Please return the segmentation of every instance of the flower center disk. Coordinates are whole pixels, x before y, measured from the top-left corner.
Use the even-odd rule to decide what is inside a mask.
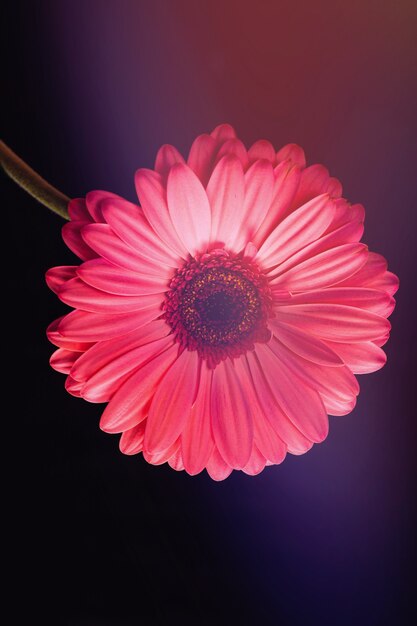
[[[270,295],[267,282],[255,264],[238,256],[232,256],[223,250],[216,250],[197,259],[193,259],[178,270],[171,282],[164,305],[165,318],[172,328],[179,343],[185,348],[198,351],[200,355],[208,360],[209,365],[213,367],[222,360],[230,356],[235,357],[253,348],[256,341],[268,341],[270,334],[266,326],[266,322],[270,308]]]

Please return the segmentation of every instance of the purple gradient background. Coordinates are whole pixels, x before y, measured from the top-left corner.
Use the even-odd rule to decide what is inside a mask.
[[[43,272],[50,266],[73,262],[59,237],[59,219],[47,214],[11,185],[6,189],[12,203],[20,205],[24,218],[10,218],[13,229],[24,229],[23,281],[33,309],[22,349],[32,346],[26,365],[33,374],[29,413],[22,413],[21,426],[38,448],[23,443],[22,472],[31,469],[38,488],[36,497],[25,478],[20,485],[41,530],[42,548],[35,547],[37,533],[27,534],[22,552],[43,559],[58,577],[76,571],[64,589],[47,577],[57,599],[55,619],[73,625],[163,624],[178,618],[185,624],[358,624],[411,623],[404,616],[410,603],[411,581],[409,571],[415,551],[415,356],[416,187],[415,178],[417,89],[416,84],[417,5],[413,2],[258,2],[174,0],[170,2],[77,0],[10,4],[5,11],[11,28],[6,38],[11,61],[6,80],[10,95],[5,139],[42,174],[73,197],[101,187],[134,199],[133,174],[138,167],[152,167],[157,148],[171,142],[186,154],[194,137],[227,120],[247,144],[266,137],[278,147],[293,140],[304,147],[309,163],[322,162],[343,184],[346,198],[366,205],[365,243],[385,256],[401,281],[391,340],[387,345],[388,364],[382,371],[359,379],[361,390],[357,407],[350,416],[331,418],[329,438],[303,457],[289,457],[282,466],[270,468],[254,479],[237,473],[220,485],[202,475],[193,479],[165,467],[151,468],[141,459],[119,456],[116,439],[100,432],[97,424],[101,408],[66,396],[61,379],[45,366],[51,350],[42,337],[46,323],[67,310],[43,286]]]

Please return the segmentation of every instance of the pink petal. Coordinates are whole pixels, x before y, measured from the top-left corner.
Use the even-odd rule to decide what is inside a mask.
[[[149,405],[161,379],[172,363],[176,360],[177,348],[174,344],[172,347],[159,354],[152,360],[132,374],[122,386],[117,391],[107,406],[101,418],[100,428],[106,432],[113,433],[123,432],[135,426],[146,418]]]
[[[206,187],[214,165],[214,160],[218,144],[210,135],[204,134],[196,138],[191,147],[188,159],[188,165],[193,170],[200,180],[204,187]]]
[[[250,458],[248,462],[244,468],[242,468],[242,471],[247,474],[253,476],[258,475],[264,469],[266,464],[266,460],[257,447],[254,445]]]
[[[61,286],[67,281],[75,277],[76,273],[77,266],[58,266],[50,269],[46,272],[45,277],[46,282],[49,288],[55,293],[57,293]]]
[[[171,169],[168,177],[167,190],[168,208],[174,227],[186,248],[192,255],[204,251],[208,244],[211,225],[211,212],[207,195],[200,181],[191,169],[187,165],[177,164]]]
[[[65,388],[67,392],[76,397],[81,397],[80,390],[81,392],[81,383],[78,382],[71,378],[71,376],[67,376],[65,383]]]
[[[115,235],[111,228],[106,224],[91,224],[83,227],[82,232],[83,239],[94,249],[97,254],[111,263],[127,269],[133,271],[143,274],[161,274],[167,277],[170,275],[170,268],[161,266],[160,263],[149,260],[138,254],[132,247],[128,245]]]
[[[285,458],[287,451],[287,447],[266,419],[255,419],[254,424],[254,442],[263,456],[269,461],[274,464],[280,464]]]
[[[122,386],[127,382],[132,375],[133,370],[131,370],[116,378],[114,377],[110,380],[104,382],[102,385],[94,387],[88,382],[83,384],[82,388],[80,390],[80,397],[89,402],[94,403],[108,403]],[[145,412],[146,414],[147,408]]]
[[[394,274],[388,271],[378,277],[367,282],[367,286],[377,290],[384,291],[392,296],[396,293],[399,287],[399,278]]]
[[[163,177],[166,179],[170,170],[174,164],[179,163],[186,163],[183,157],[175,147],[168,144],[166,144],[161,146],[157,153],[155,164],[155,171],[159,173]]]
[[[140,169],[135,173],[135,183],[138,196],[144,213],[148,221],[161,240],[170,248],[180,256],[185,259],[187,258],[187,253],[173,226],[168,209],[166,194],[166,190],[160,175],[152,170]]]
[[[385,317],[389,316],[393,309],[395,304],[395,300],[386,293],[374,289],[355,287],[335,287],[327,288],[327,289],[311,291],[304,293],[295,294],[288,303],[290,305],[294,304],[317,303],[341,304],[361,308]]]
[[[229,139],[222,145],[218,151],[216,156],[215,163],[216,165],[225,155],[235,156],[241,163],[244,171],[246,171],[249,165],[249,160],[247,151],[244,145],[240,140],[236,139]]]
[[[383,256],[373,252],[369,252],[366,264],[363,265],[354,275],[349,277],[338,286],[344,286],[351,287],[356,286],[363,287],[373,283],[378,279],[381,279],[387,271],[387,264],[386,260]]]
[[[243,251],[243,258],[248,258],[246,259],[254,260],[258,252],[258,250],[255,245],[251,242],[248,242],[245,247]]]
[[[293,423],[280,407],[276,391],[277,381],[275,367],[276,358],[268,348],[260,358],[258,358],[258,350],[246,354],[259,403],[267,420],[272,428],[278,436],[287,446],[289,452],[294,453],[303,453],[310,449],[312,445],[312,441],[303,434]],[[264,344],[257,344],[257,348],[262,345]]]
[[[166,278],[157,275],[141,274],[116,266],[101,258],[85,262],[81,266],[77,268],[77,275],[88,285],[102,291],[121,296],[134,296],[161,293],[168,289],[168,282]]]
[[[227,124],[221,124],[216,127],[211,133],[211,135],[218,143],[222,143],[229,139],[233,139],[236,138],[236,133],[234,129],[231,125]]]
[[[265,140],[258,140],[249,148],[248,153],[249,161],[252,163],[257,160],[265,159],[274,165],[275,164],[276,156],[275,150],[273,146],[269,141]]]
[[[342,186],[339,180],[333,177],[330,177],[326,187],[326,193],[327,193],[333,198],[339,198],[342,196],[343,190]]]
[[[52,322],[48,327],[46,333],[49,341],[53,344],[59,347],[70,351],[83,352],[89,349],[93,344],[90,342],[80,342],[71,340],[64,337],[58,332],[58,328],[60,323],[66,316],[61,316]]]
[[[284,146],[277,152],[276,157],[277,162],[279,163],[283,161],[290,160],[294,164],[298,165],[299,167],[304,168],[306,164],[305,154],[302,148],[296,144],[291,143]]]
[[[165,245],[164,243],[150,226],[140,207],[126,201],[114,200],[102,202],[102,209],[103,217],[118,237],[127,244],[132,247],[139,256],[151,259],[154,263],[166,265],[177,268],[180,261],[180,256]]]
[[[171,347],[174,343],[172,337],[165,337],[135,348],[119,356],[114,358],[107,364],[100,369],[88,379],[82,390],[82,396],[87,400],[91,402],[107,402],[113,394],[121,385],[120,381],[128,375],[139,368],[143,367],[156,356]]]
[[[363,224],[364,220],[364,209],[362,205],[351,205],[348,201],[343,198],[338,198],[333,200],[335,208],[334,218],[328,228],[326,234],[338,229],[346,224],[353,222],[359,222]]]
[[[128,430],[123,432],[120,439],[119,446],[121,452],[127,455],[133,455],[138,453],[142,450],[143,446],[144,435],[146,426],[146,420],[144,420],[132,428]]]
[[[161,293],[155,293],[146,295],[132,296],[122,296],[109,293],[92,287],[84,282],[79,278],[73,278],[62,285],[58,294],[60,299],[68,305],[85,311],[108,314],[112,313],[116,316],[123,313],[140,311],[152,308],[156,309],[155,318],[161,314],[161,308],[163,300]]]
[[[312,304],[302,304],[289,306],[285,305],[277,307],[276,312],[277,322],[281,321],[308,331],[320,337],[338,342],[356,342],[369,341],[377,338],[390,329],[390,323],[384,318],[368,311],[353,307],[339,304],[316,303]]]
[[[329,227],[328,232],[335,230],[348,223],[355,222],[364,223],[365,215],[364,207],[359,204],[352,205],[343,198],[339,198],[333,201],[336,209],[334,219]]]
[[[347,221],[337,228],[333,228],[334,224],[338,221],[337,219],[330,225],[327,233],[317,242],[318,246],[313,244],[310,250],[305,249],[309,254],[313,251],[313,247],[315,246],[314,250],[318,252],[348,243],[356,243],[360,241],[363,235],[364,229],[364,221],[358,216],[357,218]]]
[[[66,316],[64,315],[51,322],[46,331],[46,334],[49,341],[56,346],[62,348],[66,350],[78,352],[83,352],[91,347],[94,344],[90,342],[76,342],[63,337],[58,331],[58,327],[61,322]]]
[[[168,459],[168,463],[170,467],[176,471],[182,471],[185,469],[180,448],[178,448],[176,452]]]
[[[235,234],[237,220],[240,216],[244,200],[244,179],[243,170],[241,164],[237,158],[232,156],[224,156],[216,166],[207,186],[207,195],[210,203],[212,215],[210,241],[223,243],[225,246],[229,246]]]
[[[262,455],[270,461],[277,464],[282,462],[285,457],[287,449],[286,445],[279,437],[270,425],[258,401],[249,365],[246,356],[235,360],[235,367],[252,409],[254,428],[254,442]]]
[[[383,350],[377,346],[372,342],[355,343],[353,344],[335,343],[327,341],[327,345],[339,355],[347,366],[356,374],[361,374],[370,373],[379,370],[385,365],[387,358]]]
[[[254,242],[259,248],[263,242],[272,232],[286,214],[288,214],[299,185],[301,173],[300,167],[292,165],[291,161],[286,161],[279,164],[274,170],[274,174],[275,178],[273,194],[269,210],[259,227],[255,235]]]
[[[177,359],[162,380],[156,392],[150,407],[144,445],[146,451],[151,454],[163,451],[171,445],[179,437],[190,414],[191,408],[198,390],[198,355],[196,351],[185,350]]]
[[[239,251],[245,246],[248,241],[252,241],[255,234],[266,215],[270,207],[274,189],[274,174],[272,166],[269,162],[264,160],[254,162],[245,174],[245,195],[243,207],[240,214],[240,218],[235,225],[235,235],[231,243],[234,250]]]
[[[235,369],[234,365],[231,361],[227,360],[222,362],[215,368],[213,375],[211,405],[213,437],[221,455],[231,467],[239,469],[243,468],[249,460],[253,443],[253,425],[252,410]]]
[[[100,369],[127,352],[168,335],[171,329],[164,320],[155,320],[125,335],[116,337],[98,342],[80,357],[72,369],[71,374],[77,380],[85,381]]]
[[[376,346],[380,347],[384,346],[387,342],[389,338],[390,335],[389,330],[382,335],[376,339],[373,340],[373,342]]]
[[[209,475],[213,480],[217,481],[221,481],[227,478],[232,472],[232,468],[224,461],[219,452],[217,448],[214,448],[211,456],[207,464],[206,468]]]
[[[257,256],[264,267],[276,266],[322,235],[333,219],[335,209],[334,204],[326,193],[315,198],[292,213],[281,222],[263,243]]]
[[[334,285],[341,282],[359,270],[366,262],[368,251],[367,247],[363,244],[346,244],[323,252],[302,262],[286,271],[282,271],[282,266],[274,269],[275,276],[270,283],[279,285],[281,289],[285,289],[292,292],[313,290]]]
[[[301,174],[300,184],[293,203],[293,210],[301,206],[316,196],[328,192],[328,189],[335,191],[333,180],[329,185],[330,178],[328,170],[324,166],[316,164],[304,169]],[[331,197],[338,197],[337,195]]]
[[[313,442],[310,442],[309,446],[305,449],[301,450],[293,449],[292,450],[288,449],[288,453],[293,454],[291,455],[299,456],[306,453],[309,450],[314,446]],[[271,464],[270,462],[267,462],[267,466]]]
[[[277,320],[273,318],[269,320],[268,324],[275,336],[291,350],[300,356],[308,360],[318,364],[334,367],[343,365],[342,359],[331,349],[324,342],[305,331]]]
[[[56,331],[57,335],[70,342],[93,342],[105,340],[126,334],[143,326],[155,319],[160,315],[160,311],[154,307],[139,311],[131,312],[118,315],[110,314],[102,314],[76,310],[66,315],[60,322]]]
[[[354,222],[345,224],[336,230],[324,235],[319,239],[311,243],[289,258],[276,268],[271,271],[270,275],[275,275],[278,271],[282,273],[301,264],[301,263],[326,251],[337,248],[348,243],[354,243],[359,241],[363,233],[363,223],[357,222]],[[368,257],[371,254],[368,250]],[[342,281],[338,286],[343,285]]]
[[[105,200],[119,200],[123,201],[123,199],[119,196],[110,192],[98,190],[90,191],[86,196],[86,202],[87,208],[91,216],[95,222],[100,223],[104,222],[104,220],[101,209],[102,203]]]
[[[79,352],[71,351],[60,348],[53,353],[51,357],[49,362],[52,368],[61,373],[68,374],[70,371],[73,365],[77,360],[83,353]]]
[[[357,398],[355,397],[351,399],[351,401],[344,403],[340,401],[335,398],[330,398],[326,397],[322,392],[321,395],[325,407],[328,414],[334,416],[343,416],[349,414],[355,407]]]
[[[196,475],[204,469],[212,452],[214,443],[211,432],[211,409],[210,405],[211,395],[211,387],[212,371],[208,369],[204,359],[201,363],[200,381],[196,400],[191,409],[189,417],[183,429],[181,437],[181,449],[184,466],[187,472],[191,475]]]
[[[279,306],[283,304],[290,304],[294,301],[295,296],[286,290],[280,289],[280,287],[275,285],[270,285],[271,293],[272,293],[274,306]]]
[[[274,337],[268,345],[280,362],[285,364],[288,371],[291,372],[295,379],[303,381],[306,385],[320,393],[332,398],[336,398],[342,402],[350,402],[359,392],[359,386],[351,371],[346,366],[336,367],[328,367],[316,364],[301,357],[290,350],[282,343]]]
[[[65,224],[62,228],[62,237],[67,247],[82,260],[88,260],[97,257],[97,253],[90,248],[81,235],[81,230],[90,222],[80,221],[72,221]]]
[[[275,382],[274,394],[281,408],[296,427],[309,439],[314,442],[322,442],[328,434],[328,417],[319,394],[312,388],[306,385],[289,370],[285,362],[276,356],[269,345],[263,344],[257,344],[256,351],[262,366],[273,370]]]
[[[166,449],[156,453],[152,454],[148,453],[144,448],[143,455],[145,460],[149,463],[156,465],[160,465],[165,463],[170,460],[170,458],[178,452],[180,444],[180,439],[178,438],[173,444]]]
[[[71,221],[91,221],[91,217],[87,209],[86,202],[84,198],[76,198],[69,201],[68,210]]]

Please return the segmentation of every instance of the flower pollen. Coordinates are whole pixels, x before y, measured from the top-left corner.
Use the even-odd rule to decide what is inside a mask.
[[[189,261],[177,271],[170,284],[170,288],[163,306],[165,319],[172,328],[179,343],[188,350],[197,350],[200,356],[207,359],[209,367],[213,367],[229,356],[237,357],[254,347],[254,342],[267,342],[271,335],[266,326],[271,307],[271,297],[267,281],[254,263],[238,255],[234,256],[222,249],[217,249]]]

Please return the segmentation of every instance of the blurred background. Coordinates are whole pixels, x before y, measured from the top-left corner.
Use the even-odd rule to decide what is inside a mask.
[[[281,466],[271,467],[255,478],[234,472],[224,483],[214,483],[205,473],[193,478],[164,466],[151,467],[140,457],[125,457],[118,450],[118,438],[99,431],[98,423],[103,407],[79,400],[64,392],[64,376],[49,369],[48,360],[53,349],[44,336],[48,323],[68,310],[46,287],[43,276],[48,267],[76,262],[60,237],[61,218],[48,212],[3,176],[3,275],[11,280],[4,293],[3,312],[9,319],[2,332],[9,349],[3,362],[11,380],[3,383],[4,516],[13,532],[5,538],[12,557],[5,571],[16,594],[11,624],[36,623],[75,626],[253,625],[282,626],[413,624],[412,577],[415,562],[416,412],[416,256],[417,4],[413,1],[353,1],[137,0],[17,0],[2,3],[3,139],[44,177],[72,198],[94,189],[106,189],[134,200],[133,174],[138,167],[152,167],[158,146],[172,142],[186,155],[194,137],[225,121],[233,124],[246,144],[265,137],[278,147],[290,141],[303,145],[309,163],[323,163],[342,181],[346,198],[366,205],[365,243],[385,256],[401,283],[385,369],[359,379],[361,391],[356,409],[348,416],[331,418],[329,438],[302,457],[289,456]]]

